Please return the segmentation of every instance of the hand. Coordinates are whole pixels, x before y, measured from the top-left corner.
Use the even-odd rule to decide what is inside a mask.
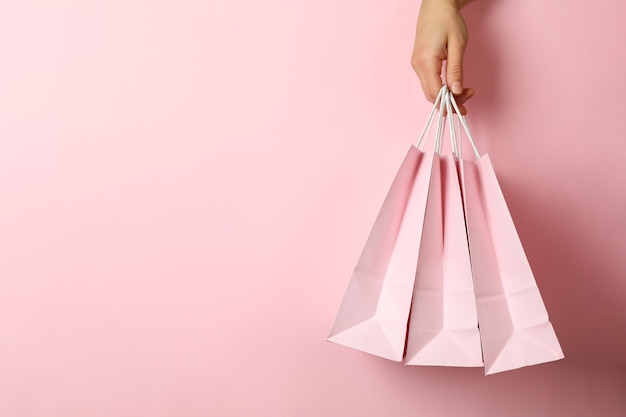
[[[463,56],[468,38],[468,30],[459,9],[470,0],[423,0],[420,10],[417,25],[415,42],[411,60],[412,66],[419,78],[424,93],[429,102],[433,103],[442,84],[441,76],[443,61],[446,61],[446,84],[455,97],[462,115],[467,113],[467,109],[462,105],[475,94],[473,89],[463,87]]]

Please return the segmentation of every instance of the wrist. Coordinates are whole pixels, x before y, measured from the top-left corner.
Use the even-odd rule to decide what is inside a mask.
[[[430,3],[434,5],[437,4],[441,5],[442,4],[447,4],[459,10],[468,3],[472,1],[473,0],[422,0],[422,4],[426,3]]]
[[[461,8],[472,1],[473,0],[454,0],[456,4],[459,9]]]

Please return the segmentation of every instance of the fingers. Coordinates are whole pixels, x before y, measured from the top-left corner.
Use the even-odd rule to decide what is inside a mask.
[[[455,95],[455,99],[457,103],[458,104],[462,104],[464,103],[472,97],[475,93],[475,91],[471,88],[465,88],[461,94],[457,95]]]
[[[457,104],[462,115],[466,115],[467,113],[467,109],[463,104],[469,100],[475,93],[474,89],[468,88],[467,88],[463,90],[463,92],[459,95],[455,95],[455,101]],[[456,113],[456,111],[453,107],[453,112]]]
[[[466,43],[463,39],[449,42],[447,48],[447,57],[441,57],[434,54],[419,56],[412,56],[411,63],[414,70],[418,76],[424,94],[428,101],[434,102],[440,89],[442,84],[441,74],[444,59],[447,61],[446,68],[446,84],[455,97],[464,115],[465,108],[461,105],[474,95],[474,89],[463,88],[463,55]]]
[[[467,114],[467,110],[465,106],[463,104],[469,100],[475,93],[474,89],[468,88],[467,88],[463,90],[463,91],[460,95],[456,96],[455,97],[456,102],[462,115],[466,115]]]
[[[416,43],[411,61],[411,65],[418,76],[424,94],[428,101],[433,102],[435,101],[442,84],[441,74],[444,60],[446,63],[446,84],[455,96],[459,109],[464,116],[467,112],[464,103],[474,95],[474,89],[463,88],[463,55],[466,43],[465,37],[458,35],[449,38],[446,48],[442,51],[435,51],[430,48],[426,48]]]
[[[442,60],[434,56],[426,58],[412,58],[412,67],[418,76],[424,94],[428,101],[429,101],[433,104],[443,83],[440,75],[442,68]]]
[[[455,95],[459,95],[464,92],[463,83],[463,55],[466,42],[460,39],[450,39],[448,43],[448,52],[446,70],[446,80],[448,87]]]

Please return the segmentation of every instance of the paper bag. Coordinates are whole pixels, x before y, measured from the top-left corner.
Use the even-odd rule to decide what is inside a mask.
[[[483,365],[476,306],[463,209],[455,162],[451,154],[444,157],[437,155],[434,162],[415,283],[412,307],[409,324],[406,358],[407,365],[478,366]]]
[[[460,120],[472,146],[477,160],[459,160],[460,178],[464,199],[467,229],[476,296],[479,325],[486,375],[494,373],[561,359],[564,355],[550,321],[540,293],[488,155],[480,156],[473,140],[465,119],[460,115]]]
[[[463,206],[456,164],[453,155],[440,156],[439,151],[435,155],[430,184],[413,296],[412,308],[409,322],[408,337],[405,363],[409,365],[431,365],[472,367],[483,365],[476,306]],[[447,95],[443,94],[443,100],[448,103],[448,115],[451,115]]]
[[[354,271],[327,340],[391,360],[402,361],[406,344],[407,324],[410,310],[427,200],[434,155],[432,151],[424,152],[420,149],[429,130],[443,91],[442,89],[429,116],[417,146],[411,145],[393,181],[376,219]]]
[[[420,243],[433,156],[432,152],[424,153],[411,146],[393,182],[372,229],[356,266],[327,340],[395,361],[401,361],[404,353],[406,332]]]

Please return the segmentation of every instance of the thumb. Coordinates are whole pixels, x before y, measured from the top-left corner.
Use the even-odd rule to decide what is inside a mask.
[[[465,44],[461,42],[450,42],[448,46],[448,53],[446,65],[446,83],[453,94],[461,94],[463,91],[463,55],[465,47]]]

